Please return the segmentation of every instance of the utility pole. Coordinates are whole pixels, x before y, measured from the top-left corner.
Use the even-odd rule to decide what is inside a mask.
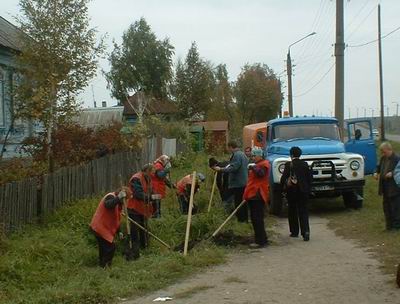
[[[288,87],[288,100],[289,116],[292,117],[294,113],[293,112],[293,100],[292,81],[292,63],[291,59],[290,48],[300,42],[307,38],[316,34],[316,32],[313,32],[309,34],[296,41],[288,46],[287,59],[287,67]]]
[[[351,109],[352,108],[348,107],[348,118],[351,119]]]
[[[384,106],[384,102],[383,81],[383,74],[382,53],[382,49],[381,28],[381,7],[379,3],[378,5],[378,43],[379,71],[379,75],[380,97],[380,107],[381,129],[381,141],[385,141],[386,140],[385,135]]]
[[[372,108],[370,108],[371,112],[371,117],[374,118],[374,109]]]
[[[356,107],[356,111],[357,115],[356,113],[356,118],[359,118],[359,109],[360,108]]]
[[[292,65],[290,53],[290,49],[289,48],[287,55],[287,68],[288,86],[288,102],[289,116],[292,117],[293,117],[293,102],[292,83]]]
[[[344,39],[344,0],[336,0],[336,31],[335,56],[336,61],[335,62],[335,115],[339,122],[339,125],[342,136],[344,135],[344,52],[345,48]]]
[[[368,117],[367,116],[367,111],[366,107],[362,107],[364,108],[364,118]]]

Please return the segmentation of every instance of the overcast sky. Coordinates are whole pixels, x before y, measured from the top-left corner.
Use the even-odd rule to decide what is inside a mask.
[[[199,1],[191,0],[93,0],[90,6],[91,23],[101,34],[108,33],[107,45],[110,52],[113,38],[119,43],[123,32],[132,23],[141,17],[145,17],[159,38],[169,37],[175,48],[175,58],[184,57],[193,40],[197,42],[201,56],[215,64],[226,63],[231,80],[235,80],[244,64],[259,62],[267,64],[286,82],[285,65],[286,54],[288,45],[315,30],[317,34],[292,47],[291,52],[295,66],[293,82],[295,115],[316,114],[331,115],[334,105],[334,62],[333,51],[335,19],[335,1],[327,0],[206,0]],[[373,43],[363,47],[347,47],[345,54],[345,117],[349,114],[363,116],[365,109],[370,116],[372,111],[377,114],[379,101],[377,44]],[[361,44],[377,38],[377,5],[379,1],[382,6],[382,34],[387,33],[400,26],[400,0],[345,0],[345,41],[349,46]],[[390,107],[390,115],[394,114],[396,109],[394,102],[400,102],[399,70],[400,30],[383,40],[384,76],[385,103]],[[99,70],[98,77],[92,81],[94,96],[98,104],[105,99],[109,105],[116,104],[106,87],[106,83]],[[1,0],[0,15],[11,21],[19,13],[18,0]],[[85,106],[93,106],[93,101],[91,86],[80,96]],[[107,60],[102,60],[100,68],[105,70],[109,69]],[[284,106],[287,107],[287,89],[285,84],[284,90],[285,98]]]

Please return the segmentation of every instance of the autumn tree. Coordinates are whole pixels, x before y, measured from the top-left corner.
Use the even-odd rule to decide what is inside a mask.
[[[18,18],[23,33],[20,38],[22,45],[22,53],[17,59],[22,74],[16,90],[16,112],[20,117],[41,122],[47,135],[47,154],[51,171],[53,169],[51,147],[53,128],[57,123],[67,120],[76,113],[79,106],[77,95],[85,88],[92,77],[97,73],[97,59],[104,49],[103,41],[97,42],[96,36],[97,31],[89,26],[88,6],[89,0],[20,0],[21,14]]]
[[[180,111],[181,117],[186,119],[201,118],[205,116],[211,104],[214,94],[215,83],[212,65],[208,62],[201,58],[195,42],[193,42],[188,52],[184,62],[179,61],[177,65],[175,79],[173,89],[174,95]]]
[[[281,107],[282,96],[279,82],[274,73],[267,65],[258,63],[251,65],[245,65],[238,77],[235,88],[235,95],[240,116],[243,125],[258,122],[267,121],[272,118],[276,117]]]
[[[121,101],[125,101],[128,96],[139,91],[142,91],[149,95],[156,97],[163,97],[167,95],[167,86],[172,77],[172,57],[174,53],[174,48],[170,43],[168,38],[161,40],[158,39],[145,19],[141,18],[140,20],[135,22],[123,33],[121,46],[114,42],[114,48],[109,57],[111,68],[109,72],[105,73],[112,96]]]
[[[219,64],[214,71],[215,83],[215,87],[214,96],[211,104],[209,109],[207,113],[207,120],[228,120],[233,123],[234,118],[235,106],[233,102],[233,92],[231,83],[229,81],[228,73],[225,64]]]

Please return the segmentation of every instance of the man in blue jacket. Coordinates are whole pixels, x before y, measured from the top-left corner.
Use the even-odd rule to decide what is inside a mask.
[[[236,207],[242,202],[243,198],[244,191],[247,183],[248,175],[248,160],[245,154],[239,149],[238,144],[234,141],[230,141],[228,144],[228,148],[232,154],[228,165],[222,168],[218,166],[213,167],[214,170],[218,172],[229,173],[228,186],[230,194],[234,197],[235,207]],[[248,208],[246,203],[238,211],[236,215],[239,222],[248,222]]]

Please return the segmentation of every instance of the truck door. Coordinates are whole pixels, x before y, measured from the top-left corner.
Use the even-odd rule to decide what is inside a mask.
[[[347,141],[345,144],[346,151],[359,154],[364,157],[365,167],[365,175],[373,174],[376,169],[377,160],[375,143],[372,131],[372,126],[370,120],[358,120],[356,121],[351,121],[347,123]]]

